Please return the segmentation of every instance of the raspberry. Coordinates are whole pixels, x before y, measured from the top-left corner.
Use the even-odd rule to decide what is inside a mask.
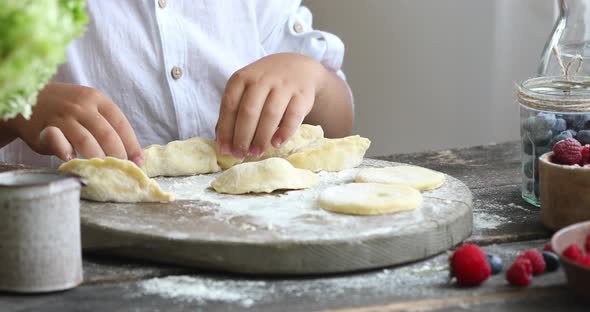
[[[570,244],[563,252],[563,256],[575,262],[584,257],[583,253],[579,246],[575,244]]]
[[[527,264],[530,266],[531,265],[530,261],[526,258],[520,258],[522,259],[517,258],[517,259],[509,268],[506,273],[506,278],[511,285],[518,286],[528,286],[532,281],[532,275],[528,269]]]
[[[587,254],[590,253],[590,232],[586,237],[585,246],[585,250]]]
[[[486,255],[480,248],[480,247],[474,244],[465,244],[454,251],[450,259],[451,274],[457,278],[457,284],[465,286],[474,286],[479,285],[485,281],[491,274],[491,269],[486,257]]]
[[[590,268],[590,255],[586,255],[576,261],[576,263],[581,265],[587,268]]]
[[[526,256],[523,254],[519,254],[515,260],[515,262],[520,261],[524,262],[523,264],[528,274],[532,275],[533,271],[532,263],[530,259]]]
[[[555,252],[552,247],[551,243],[547,243],[543,248],[543,251],[548,251],[554,253],[555,253]]]
[[[543,257],[541,253],[535,249],[529,249],[524,252],[523,255],[524,256],[530,260],[532,265],[532,271],[533,275],[537,275],[543,273],[545,270],[546,264]]]
[[[582,156],[580,162],[578,163],[582,166],[589,163],[590,161],[590,144],[587,144],[582,147],[581,154]]]
[[[553,149],[554,157],[557,163],[568,165],[578,164],[582,158],[582,146],[578,140],[571,138],[560,141],[554,145]]]

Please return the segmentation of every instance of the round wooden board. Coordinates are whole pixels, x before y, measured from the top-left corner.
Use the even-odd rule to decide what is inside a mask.
[[[320,184],[311,189],[274,193],[266,195],[226,195],[217,193],[206,187],[216,175],[157,179],[162,188],[176,191],[177,201],[170,203],[144,203],[130,204],[93,202],[82,200],[81,207],[82,240],[84,249],[94,251],[210,269],[251,274],[309,274],[342,272],[384,267],[417,260],[442,252],[459,243],[472,233],[472,195],[468,188],[457,179],[446,175],[446,183],[436,190],[423,192],[423,205],[414,211],[378,216],[354,216],[332,213],[317,207],[315,200],[321,190],[331,185],[352,182],[358,168],[337,173],[320,173]],[[383,167],[403,164],[366,159],[360,167]]]

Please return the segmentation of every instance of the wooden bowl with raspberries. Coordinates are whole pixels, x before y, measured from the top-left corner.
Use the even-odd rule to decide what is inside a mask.
[[[590,299],[590,271],[590,222],[577,223],[564,228],[555,233],[551,240],[551,245],[555,253],[559,255],[560,261],[564,269],[566,275],[568,286],[578,294],[587,299]]]
[[[583,146],[575,139],[571,138],[556,143],[552,151],[539,156],[539,182],[541,205],[541,218],[544,225],[553,230],[558,230],[569,225],[579,222],[590,220],[590,145]]]

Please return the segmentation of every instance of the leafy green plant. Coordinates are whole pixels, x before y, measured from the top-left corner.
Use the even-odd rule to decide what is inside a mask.
[[[25,118],[29,118],[38,93],[55,73],[59,64],[65,60],[65,50],[72,40],[83,33],[88,18],[85,13],[83,0],[0,0],[0,119],[10,119],[21,113]]]

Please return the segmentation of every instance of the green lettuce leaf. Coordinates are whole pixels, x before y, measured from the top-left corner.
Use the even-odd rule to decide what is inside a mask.
[[[84,32],[88,18],[84,10],[84,0],[0,0],[0,119],[10,119],[21,113],[25,118],[29,118],[38,93],[55,73],[59,65],[65,61],[65,49],[73,39]]]

